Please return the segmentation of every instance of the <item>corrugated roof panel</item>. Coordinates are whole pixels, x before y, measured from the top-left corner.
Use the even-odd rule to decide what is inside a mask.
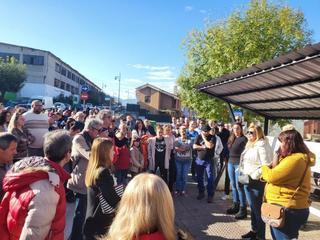
[[[280,118],[320,118],[320,43],[298,50],[271,60],[234,73],[228,74],[199,85],[208,93],[221,98],[232,103],[259,113],[265,116]],[[272,108],[274,111],[267,111]],[[220,84],[222,78],[224,82]]]

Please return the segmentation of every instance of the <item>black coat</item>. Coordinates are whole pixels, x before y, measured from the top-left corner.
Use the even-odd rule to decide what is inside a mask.
[[[96,181],[96,185],[92,186],[87,189],[87,208],[85,222],[83,232],[85,236],[85,239],[95,239],[95,237],[99,235],[106,234],[114,218],[114,214],[103,214],[100,205],[98,207],[99,201],[97,195],[101,192],[104,198],[111,207],[116,208],[116,207],[120,200],[120,198],[115,191],[114,186],[114,181],[111,175],[109,170],[105,168],[101,168],[100,173]]]

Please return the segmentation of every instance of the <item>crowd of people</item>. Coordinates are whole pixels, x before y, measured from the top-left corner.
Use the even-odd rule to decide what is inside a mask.
[[[284,207],[285,222],[282,227],[270,226],[273,239],[297,239],[300,227],[306,223],[309,213],[309,202],[311,167],[315,162],[315,157],[304,143],[300,133],[290,125],[279,134],[280,148],[274,153],[260,126],[254,123],[244,127],[239,117],[232,125],[212,120],[180,118],[173,117],[171,123],[152,126],[148,120],[134,119],[129,115],[116,118],[110,110],[93,108],[85,111],[59,110],[43,111],[41,101],[32,101],[32,109],[28,110],[20,107],[2,110],[0,114],[0,191],[0,225],[1,239],[68,239],[75,240],[103,238],[120,240],[137,239],[163,239],[170,240],[177,239],[177,232],[174,225],[174,214],[173,197],[183,197],[187,195],[186,185],[188,175],[191,171],[193,181],[197,182],[198,195],[194,198],[201,202],[206,196],[207,203],[213,204],[218,174],[225,165],[226,173],[223,200],[231,199],[229,191],[231,185],[233,205],[225,213],[233,214],[236,220],[247,218],[247,204],[250,208],[251,218],[251,230],[241,237],[245,239],[265,239],[265,222],[261,210],[263,203],[277,204]],[[66,210],[73,212],[73,219],[69,221],[66,217]]]

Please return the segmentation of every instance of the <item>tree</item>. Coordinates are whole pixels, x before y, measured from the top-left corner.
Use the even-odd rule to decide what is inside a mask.
[[[72,95],[68,96],[66,96],[62,93],[61,92],[58,96],[54,97],[53,101],[56,102],[69,103],[67,104],[73,105],[73,97]]]
[[[214,23],[207,23],[203,31],[198,30],[192,31],[184,41],[184,45],[186,52],[187,62],[182,71],[178,79],[179,95],[184,105],[197,112],[200,117],[211,118],[228,119],[228,111],[226,103],[195,90],[195,86],[207,80],[251,66],[273,58],[291,50],[303,47],[311,42],[311,32],[307,30],[306,23],[303,13],[288,6],[270,3],[266,0],[252,0],[249,4],[247,8],[242,11],[235,11],[226,19],[222,21]],[[245,115],[247,121],[251,120],[257,116],[247,111]]]
[[[26,67],[24,64],[20,64],[14,57],[12,57],[4,60],[5,59],[0,58],[0,87],[1,97],[2,99],[6,91],[7,92],[17,92],[23,87],[23,83],[24,83],[27,77],[26,72]]]

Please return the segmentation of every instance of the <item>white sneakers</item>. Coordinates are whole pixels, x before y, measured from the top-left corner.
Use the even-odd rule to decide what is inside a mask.
[[[231,199],[231,196],[229,195],[224,194],[221,198],[223,200],[227,200]]]

